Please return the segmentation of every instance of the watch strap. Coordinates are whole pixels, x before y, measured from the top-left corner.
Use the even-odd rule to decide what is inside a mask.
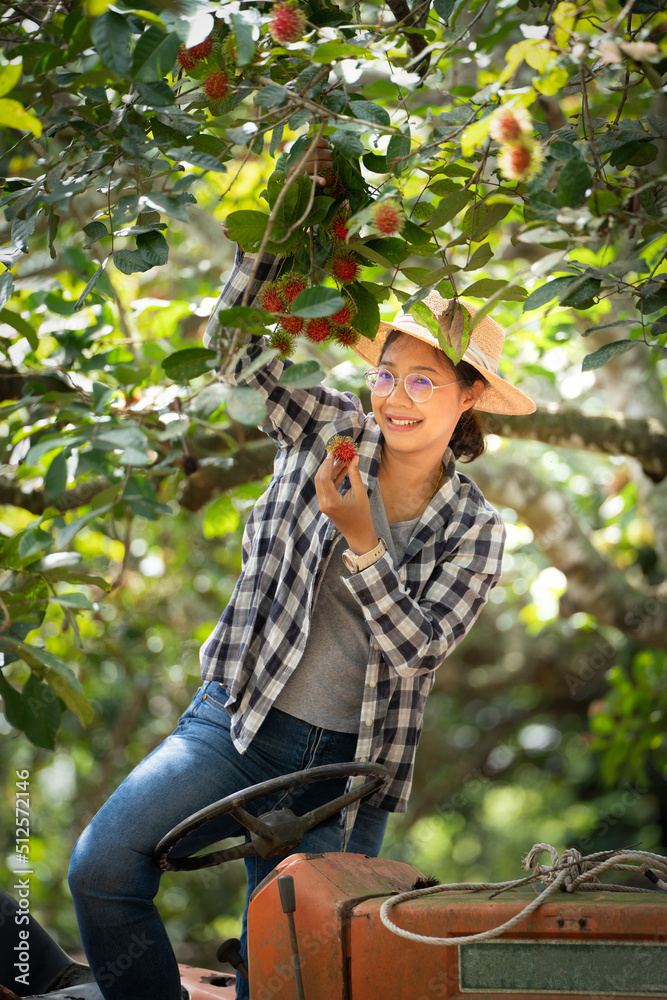
[[[379,560],[387,550],[386,544],[382,538],[380,538],[377,546],[367,552],[358,555],[350,549],[346,550],[343,555],[343,561],[347,568],[352,572],[358,572],[369,567]]]

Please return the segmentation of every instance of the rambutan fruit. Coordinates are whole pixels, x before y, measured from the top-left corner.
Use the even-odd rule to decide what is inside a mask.
[[[269,29],[271,35],[275,41],[281,44],[286,44],[296,42],[302,38],[306,28],[306,17],[297,4],[291,0],[274,4]]]
[[[535,177],[539,172],[542,166],[544,156],[540,147],[529,139],[521,142],[512,142],[502,146],[498,159],[499,166],[502,173],[508,180],[528,181]]]
[[[491,137],[500,142],[508,142],[521,140],[523,134],[532,130],[532,124],[530,116],[524,108],[518,107],[512,108],[506,106],[498,108],[492,115],[489,132]]]
[[[318,317],[308,321],[305,328],[305,335],[312,343],[320,343],[327,339],[332,333],[331,323],[327,317]]]
[[[326,447],[327,452],[333,456],[334,461],[345,465],[350,463],[358,453],[358,446],[350,436],[338,434],[331,438]]]
[[[355,311],[349,299],[347,300],[342,308],[330,317],[330,320],[333,324],[344,327],[350,324],[353,318]]]
[[[297,336],[303,332],[304,324],[304,318],[297,316],[289,315],[282,318],[281,322],[281,326],[290,336]]]
[[[324,190],[328,190],[335,199],[346,193],[346,188],[334,166],[327,166],[325,167],[318,167],[318,174],[324,178],[326,182]]]
[[[269,339],[269,347],[278,350],[283,358],[289,357],[294,353],[295,347],[294,338],[281,328],[274,332]]]
[[[347,224],[349,220],[349,210],[342,208],[337,212],[328,228],[329,231],[334,238],[344,243],[350,229]]]
[[[202,42],[190,48],[186,48],[182,43],[180,47],[177,58],[178,63],[186,72],[192,69],[202,60],[208,58],[213,48],[213,38],[210,36]]]
[[[286,311],[286,303],[281,293],[281,289],[278,282],[270,282],[263,286],[259,296],[261,307],[274,314],[279,314]]]
[[[227,93],[229,80],[227,76],[222,70],[216,70],[206,77],[203,84],[204,90],[208,98],[213,101],[221,100]]]
[[[281,278],[281,291],[283,296],[288,304],[292,303],[296,297],[308,287],[307,279],[304,275],[293,273]]]
[[[371,219],[374,229],[379,233],[385,236],[391,236],[400,234],[405,220],[405,217],[403,209],[399,202],[393,199],[389,199],[376,204],[371,213]]]
[[[333,336],[335,341],[340,345],[344,347],[353,347],[358,343],[360,336],[359,332],[350,326],[335,326]]]
[[[328,262],[328,267],[335,279],[342,284],[353,282],[358,278],[361,270],[360,264],[355,255],[347,251],[339,249],[334,251]]]

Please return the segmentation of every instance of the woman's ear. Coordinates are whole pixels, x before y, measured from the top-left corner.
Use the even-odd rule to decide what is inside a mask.
[[[464,411],[472,408],[479,399],[484,391],[484,385],[483,380],[479,379],[474,382],[472,386],[467,388],[463,394],[462,401]]]

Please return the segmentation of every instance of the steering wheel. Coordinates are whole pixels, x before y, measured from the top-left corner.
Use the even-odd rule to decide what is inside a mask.
[[[349,762],[319,766],[266,780],[210,804],[179,823],[159,842],[153,854],[156,862],[163,871],[195,870],[209,867],[242,857],[259,856],[266,858],[285,856],[293,851],[311,829],[348,805],[372,793],[385,783],[390,774],[382,764]],[[265,796],[326,779],[369,775],[370,779],[361,785],[300,816],[296,816],[290,809],[275,809],[256,817],[243,808],[248,803]],[[189,855],[176,858],[169,857],[173,848],[188,835],[206,823],[225,814],[230,814],[250,832],[250,840],[246,843],[195,857]]]

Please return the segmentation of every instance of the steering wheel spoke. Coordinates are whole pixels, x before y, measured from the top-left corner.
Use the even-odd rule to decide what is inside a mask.
[[[243,857],[260,856],[267,858],[285,855],[295,850],[308,831],[349,804],[370,794],[382,785],[388,778],[388,771],[382,764],[350,762],[316,767],[273,778],[249,787],[215,802],[193,814],[173,828],[158,844],[154,853],[155,862],[165,871],[192,870],[208,867]],[[275,809],[257,817],[244,808],[250,802],[320,780],[368,775],[370,780],[300,817],[295,816],[289,809]],[[250,832],[250,842],[198,856],[172,856],[173,849],[187,836],[211,820],[224,815],[231,815]]]

